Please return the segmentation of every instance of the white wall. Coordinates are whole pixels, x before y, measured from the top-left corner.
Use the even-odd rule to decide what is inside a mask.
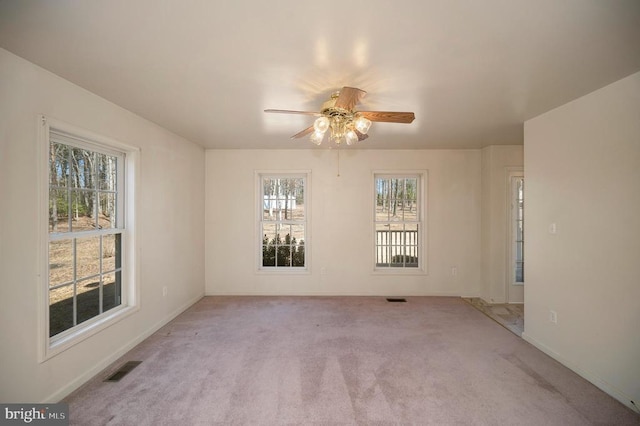
[[[508,206],[509,183],[508,178],[509,171],[522,170],[523,160],[523,146],[489,146],[482,149],[482,287],[481,298],[490,303],[523,303],[523,286],[513,286],[508,282],[507,268],[508,252],[511,248],[508,240],[509,236],[508,221],[510,213]]]
[[[0,402],[24,402],[57,401],[114,360],[127,349],[203,295],[204,265],[204,239],[202,231],[204,220],[204,153],[203,149],[0,48],[0,387]],[[140,311],[43,363],[38,363],[38,286],[42,284],[37,277],[38,229],[37,142],[37,114],[43,114],[140,148],[139,209],[137,213],[139,234]],[[168,297],[162,298],[162,286],[168,286]]]
[[[478,296],[480,291],[480,238],[481,150],[340,150],[340,177],[337,177],[337,150],[309,150],[207,150],[206,155],[206,293],[210,295],[227,294],[250,294],[385,295],[457,295]],[[293,276],[256,274],[256,203],[254,170],[271,170],[286,169],[311,170],[311,274]],[[427,244],[428,248],[428,275],[373,275],[373,170],[428,170]],[[456,277],[451,274],[451,266],[459,268]]]
[[[638,264],[640,257],[640,72],[531,120],[525,122],[526,220],[526,235],[525,338],[587,378],[629,406],[629,400],[640,401],[640,283]],[[557,311],[557,325],[549,321],[549,310]],[[549,234],[549,226],[556,223],[557,234]]]

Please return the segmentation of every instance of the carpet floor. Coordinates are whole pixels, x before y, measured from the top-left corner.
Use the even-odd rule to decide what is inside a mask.
[[[278,425],[290,424],[391,425],[396,424],[541,425],[640,424],[640,416],[495,322],[459,298],[409,297],[406,303],[391,303],[380,297],[205,297],[64,400],[70,405],[70,424],[82,425]],[[143,361],[117,383],[103,381],[127,361]]]

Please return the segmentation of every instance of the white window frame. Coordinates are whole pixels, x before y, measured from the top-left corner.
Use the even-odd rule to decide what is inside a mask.
[[[428,270],[427,235],[426,217],[427,205],[427,196],[428,174],[428,170],[374,170],[372,174],[371,182],[372,186],[370,192],[372,196],[371,210],[372,214],[372,237],[371,241],[373,273],[383,275],[387,274],[396,275],[428,275]],[[417,178],[418,184],[417,194],[418,214],[416,221],[406,222],[418,224],[418,267],[394,267],[388,266],[382,267],[377,265],[377,224],[381,222],[376,220],[377,193],[376,184],[376,178],[394,178],[398,179]]]
[[[136,257],[136,228],[135,224],[137,177],[139,166],[139,150],[140,149],[41,114],[38,118],[38,153],[39,157],[37,174],[39,185],[39,259],[38,272],[39,290],[38,295],[39,303],[38,318],[40,342],[39,361],[44,362],[139,310],[138,288],[139,284]],[[68,329],[54,336],[49,337],[49,242],[59,237],[49,233],[49,151],[52,130],[68,139],[70,145],[97,152],[112,154],[122,154],[122,168],[123,185],[119,193],[119,203],[124,206],[120,212],[122,222],[117,225],[121,228],[121,301],[120,305]],[[99,230],[86,232],[86,237],[104,234]]]
[[[290,170],[285,171],[279,170],[255,170],[255,177],[256,222],[256,253],[255,258],[256,272],[260,274],[311,274],[310,262],[311,256],[311,232],[310,228],[311,208],[311,170]],[[280,178],[284,179],[299,178],[304,180],[304,221],[295,221],[295,224],[303,225],[305,237],[304,241],[305,263],[305,267],[293,267],[263,266],[263,236],[262,227],[264,218],[263,213],[264,204],[263,181],[264,178]]]

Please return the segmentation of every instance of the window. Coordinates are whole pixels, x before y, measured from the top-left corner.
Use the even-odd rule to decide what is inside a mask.
[[[524,284],[524,177],[521,176],[511,177],[511,215],[512,229],[511,233],[512,243],[512,268],[513,272],[512,279],[515,284]]]
[[[307,173],[303,174],[259,174],[260,197],[258,201],[259,207],[259,227],[261,259],[259,270],[307,270],[307,222],[308,212],[306,208],[307,204]]]
[[[79,337],[102,328],[133,305],[134,297],[131,286],[133,265],[132,258],[133,235],[129,231],[131,224],[125,221],[125,215],[131,212],[130,197],[125,197],[125,188],[133,195],[133,169],[131,156],[136,157],[135,152],[128,152],[121,146],[105,143],[106,139],[97,137],[43,117],[46,160],[47,192],[47,229],[44,253],[46,261],[46,311],[44,325],[47,343],[44,358],[52,354],[51,349],[57,347],[61,350],[79,341]]]
[[[423,226],[422,225],[422,215],[421,174],[374,174],[375,186],[375,265],[378,270],[394,268],[410,269],[423,267],[421,259]]]

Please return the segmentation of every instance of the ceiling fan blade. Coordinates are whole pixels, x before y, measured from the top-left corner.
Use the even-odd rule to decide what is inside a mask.
[[[359,130],[354,130],[358,137],[358,141],[361,141],[367,139],[369,137],[368,134],[364,134],[358,131]]]
[[[353,110],[357,103],[365,96],[367,92],[360,89],[345,86],[341,89],[338,97],[335,103],[335,107],[342,108],[350,111]]]
[[[315,116],[319,116],[323,115],[318,112],[304,111],[287,110],[273,109],[265,109],[264,112],[269,113],[275,113],[294,114],[311,115]]]
[[[291,135],[291,139],[297,138],[301,138],[313,132],[315,127],[311,126],[303,130],[292,136]]]
[[[406,123],[411,123],[415,118],[414,112],[399,112],[377,111],[359,111],[358,114],[374,122]]]

